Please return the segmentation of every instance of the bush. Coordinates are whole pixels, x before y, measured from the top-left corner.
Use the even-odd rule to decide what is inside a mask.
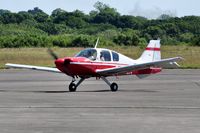
[[[117,44],[122,45],[128,45],[131,46],[129,45],[137,46],[139,43],[139,37],[135,34],[130,35],[120,34],[120,35],[116,37],[113,41]]]
[[[49,39],[53,46],[64,47],[69,47],[71,45],[74,38],[72,35],[58,35],[56,36],[50,36]]]
[[[92,37],[88,36],[83,35],[76,37],[72,42],[71,46],[76,47],[93,47],[94,46],[94,42]]]
[[[200,46],[200,36],[195,35],[197,36],[193,37],[192,42],[192,44],[190,45],[196,46]]]

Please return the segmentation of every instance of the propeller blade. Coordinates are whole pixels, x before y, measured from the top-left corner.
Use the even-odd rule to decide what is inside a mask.
[[[58,58],[58,57],[56,53],[51,49],[49,47],[48,52],[56,61]]]

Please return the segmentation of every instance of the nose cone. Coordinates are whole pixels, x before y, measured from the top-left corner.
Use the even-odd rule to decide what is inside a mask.
[[[56,61],[55,59],[55,64],[58,69],[63,72],[64,72],[64,59],[57,59]]]
[[[55,64],[57,68],[61,71],[65,73],[67,73],[67,70],[68,72],[70,62],[73,62],[70,57],[66,57],[68,58],[60,58],[56,60],[55,59]]]
[[[64,64],[64,59],[59,59],[55,60],[55,62],[56,66],[60,66]]]

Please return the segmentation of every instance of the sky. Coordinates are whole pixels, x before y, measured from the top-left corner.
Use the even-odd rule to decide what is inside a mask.
[[[156,18],[162,14],[169,14],[173,16],[177,16],[180,17],[184,16],[193,15],[200,16],[200,0],[0,0],[0,9],[5,9],[9,10],[13,12],[24,11],[26,11],[35,7],[38,7],[48,14],[52,14],[51,13],[54,9],[59,8],[63,9],[67,11],[73,11],[77,9],[83,11],[83,12],[88,14],[90,11],[95,9],[93,5],[98,1],[103,2],[103,3],[108,5],[111,7],[116,8],[119,13],[123,15],[127,15],[142,16],[149,18]]]

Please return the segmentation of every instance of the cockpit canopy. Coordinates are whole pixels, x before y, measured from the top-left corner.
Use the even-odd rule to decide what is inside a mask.
[[[76,55],[74,56],[77,57],[84,57],[94,61],[112,61],[116,62],[119,61],[119,54],[113,51],[112,51],[105,49],[99,49],[87,48],[89,49],[85,49],[81,51]]]
[[[97,52],[96,49],[86,49],[81,51],[74,57],[83,57],[87,58],[91,60],[96,60],[97,56]]]
[[[85,49],[81,51],[76,55],[74,56],[77,57],[84,57],[94,61],[96,60],[97,61],[119,61],[119,54],[113,51],[110,51],[106,49],[99,49],[87,48],[89,49]]]

